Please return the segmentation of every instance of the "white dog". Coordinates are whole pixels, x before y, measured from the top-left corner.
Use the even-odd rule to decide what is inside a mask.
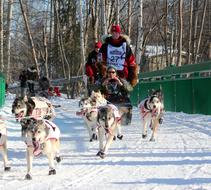
[[[96,106],[96,101],[94,101],[90,98],[82,98],[79,102],[79,106],[81,109],[81,111],[80,112],[76,112],[76,114],[82,116],[83,120],[84,120],[87,130],[88,130],[90,142],[94,141],[92,140],[97,140],[97,128],[96,124],[97,120],[97,116],[98,110]]]
[[[9,171],[11,168],[8,160],[7,151],[7,131],[6,126],[3,120],[0,117],[0,151],[2,155],[4,164],[4,169],[5,171]]]
[[[30,131],[28,127],[27,134],[27,136],[25,141],[27,145],[27,175],[26,173],[25,179],[32,179],[31,174],[32,165],[33,157],[38,155],[41,153],[47,156],[49,161],[49,175],[52,175],[56,174],[54,159],[58,162],[62,161],[59,155],[60,145],[60,131],[58,127],[52,122],[48,120],[33,120],[35,121],[28,125],[32,126]]]
[[[155,141],[155,136],[158,127],[161,122],[164,110],[164,105],[157,95],[152,95],[145,99],[140,102],[139,106],[138,106],[140,110],[140,114],[143,121],[143,131],[142,138],[146,138],[147,136],[147,126],[149,126],[152,130],[152,135],[150,139],[150,141]]]
[[[92,91],[91,97],[90,98],[94,101],[96,101],[96,106],[103,106],[107,105],[108,102],[107,101],[104,97],[104,95],[99,91],[101,90],[97,91]]]
[[[118,132],[118,128],[119,128],[121,124],[121,120],[119,112],[117,108],[112,104],[107,104],[109,105],[99,107],[97,120],[99,137],[99,151],[97,154],[98,157],[99,155],[102,159],[106,157],[105,156],[115,136]],[[104,142],[104,137],[105,139],[105,145]]]

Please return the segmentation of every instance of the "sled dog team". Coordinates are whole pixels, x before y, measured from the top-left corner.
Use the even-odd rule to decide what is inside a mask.
[[[26,145],[27,172],[24,179],[32,179],[32,173],[31,175],[33,157],[42,153],[47,156],[49,163],[49,175],[53,175],[56,174],[55,161],[59,163],[61,159],[59,154],[60,150],[60,132],[59,127],[55,125],[52,121],[55,117],[54,107],[48,99],[41,97],[33,97],[29,98],[26,97],[22,98],[16,98],[13,103],[12,108],[12,112],[15,116],[17,121],[21,123],[21,130],[23,139]],[[89,141],[99,140],[99,149],[96,155],[104,159],[113,140],[117,138],[122,140],[123,136],[121,132],[121,118],[122,114],[115,105],[108,103],[100,91],[96,92],[92,92],[91,96],[86,98],[82,98],[79,103],[80,111],[75,114],[82,116],[85,123],[89,136]],[[142,139],[147,137],[148,126],[152,129],[152,133],[150,141],[155,141],[155,137],[159,124],[161,124],[164,111],[163,96],[162,91],[158,90],[157,91],[153,91],[149,97],[141,101],[138,107],[140,111],[140,115],[143,122],[143,130]],[[4,170],[9,172],[10,168],[7,156],[7,133],[5,124],[3,119],[0,118],[0,151],[2,154],[4,165]]]
[[[108,102],[101,93],[100,91],[95,92],[93,91],[90,97],[82,98],[79,103],[80,111],[75,114],[81,115],[83,119],[89,135],[89,141],[91,142],[94,140],[99,140],[99,151],[96,155],[104,159],[112,142],[116,137],[122,141],[123,136],[121,132],[121,118],[123,114],[116,106]],[[159,124],[161,124],[164,111],[163,96],[161,90],[152,90],[149,97],[141,101],[138,107],[140,111],[140,115],[143,122],[143,131],[142,138],[147,138],[147,130],[149,126],[153,132],[151,136],[150,141],[155,141],[155,137]]]

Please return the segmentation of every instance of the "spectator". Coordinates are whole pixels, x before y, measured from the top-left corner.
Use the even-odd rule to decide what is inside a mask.
[[[38,74],[37,71],[33,65],[32,67],[28,68],[27,71],[27,81],[30,94],[34,96],[35,95],[35,91],[34,86],[35,86],[35,82],[38,78]]]
[[[26,96],[27,86],[27,74],[26,70],[23,70],[19,76],[20,83],[21,93],[21,97],[25,97]]]
[[[121,29],[119,25],[112,25],[111,32],[112,36],[109,36],[105,38],[105,42],[102,46],[100,50],[100,52],[102,55],[102,72],[105,77],[106,72],[105,74],[106,69],[105,68],[112,65],[116,67],[119,77],[124,78],[134,87],[137,83],[138,75],[137,77],[138,68],[137,64],[135,62],[135,57],[129,45],[129,40],[128,36],[124,35],[121,34]]]
[[[100,76],[99,69],[97,63],[98,55],[100,47],[101,49],[102,43],[99,41],[95,43],[95,45],[94,50],[89,53],[87,61],[85,66],[86,72],[86,74],[88,78],[88,95],[92,94],[91,93],[92,87],[99,78]]]

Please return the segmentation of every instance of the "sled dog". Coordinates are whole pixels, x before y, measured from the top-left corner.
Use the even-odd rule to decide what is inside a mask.
[[[164,107],[163,100],[155,93],[149,96],[149,97],[141,101],[139,105],[138,105],[140,112],[141,117],[143,122],[143,131],[142,138],[146,138],[147,136],[147,127],[149,126],[152,130],[152,135],[150,139],[150,141],[155,141],[155,135],[156,135],[159,124],[161,124],[164,111]]]
[[[1,152],[4,164],[4,169],[5,171],[9,171],[11,168],[8,160],[7,149],[7,131],[6,126],[4,121],[0,118],[0,152]]]
[[[20,98],[22,97],[17,97],[14,101],[12,105],[12,113],[15,114],[16,120],[19,121],[20,121],[22,128],[22,136],[25,136],[25,132],[30,119],[34,118],[35,119],[46,119],[53,120],[55,117],[55,111],[53,106],[49,100],[43,97],[29,97]]]
[[[32,167],[33,157],[38,155],[42,153],[43,154],[47,156],[49,163],[49,175],[53,175],[56,174],[54,159],[58,162],[62,161],[59,155],[60,145],[60,131],[58,127],[52,122],[48,120],[37,120],[33,119],[35,120],[30,120],[29,126],[27,129],[26,135],[25,142],[27,146],[27,173],[25,177],[25,179],[32,179],[31,173]]]
[[[76,113],[77,115],[81,115],[84,121],[89,134],[89,141],[92,142],[93,140],[97,140],[97,128],[96,124],[97,120],[97,114],[98,110],[96,106],[96,101],[94,101],[90,98],[86,97],[88,98],[82,98],[79,102],[79,107],[81,110],[81,111]]]
[[[96,102],[96,106],[103,106],[107,104],[108,103],[106,99],[105,99],[103,94],[102,94],[100,90],[96,91],[92,91],[91,97],[89,98],[93,99],[91,100]]]
[[[20,97],[17,97],[14,101],[12,105],[12,113],[15,114],[16,119],[19,120],[24,117],[32,117],[37,119],[42,118],[50,120],[53,120],[55,117],[55,113],[54,108],[50,101],[47,99],[43,97],[29,97],[25,96],[24,98]]]
[[[109,104],[104,106],[99,107],[98,111],[97,120],[98,129],[99,143],[99,151],[97,154],[97,156],[101,157],[102,159],[105,158],[105,157],[110,146],[115,136],[118,132],[118,128],[120,128],[121,122],[120,115],[118,109],[113,104]],[[105,144],[104,142],[105,139]]]

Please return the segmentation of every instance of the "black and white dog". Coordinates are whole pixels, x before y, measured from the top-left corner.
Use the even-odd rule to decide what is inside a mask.
[[[9,171],[11,168],[8,160],[7,149],[7,131],[6,126],[4,121],[0,118],[0,152],[1,152],[4,164],[4,169],[5,171]]]
[[[140,112],[141,117],[143,122],[143,131],[142,138],[146,138],[147,136],[147,126],[149,126],[152,130],[152,135],[150,139],[150,141],[155,141],[155,134],[156,136],[158,126],[162,123],[163,119],[164,110],[163,95],[161,90],[155,90],[157,91],[153,91],[151,95],[147,98],[141,101],[139,105],[138,105]]]
[[[105,158],[105,157],[110,146],[116,135],[120,139],[122,139],[123,135],[120,134],[121,121],[121,117],[117,108],[117,107],[112,104],[107,104],[107,105],[99,107],[98,110],[97,120],[99,139],[99,151],[97,154],[97,156],[101,157],[102,159]],[[104,142],[105,140],[105,144]]]
[[[39,119],[43,118],[45,119],[52,120],[55,118],[55,114],[54,107],[49,100],[43,97],[29,97],[25,96],[24,98],[22,97],[17,97],[14,101],[12,105],[12,113],[15,114],[16,118],[17,119],[19,120],[24,117],[31,117]]]
[[[17,97],[14,101],[12,105],[12,112],[15,116],[17,121],[19,121],[21,122],[22,130],[22,135],[23,137],[25,133],[25,129],[27,128],[28,121],[32,118],[37,119],[44,119],[53,120],[55,117],[55,112],[54,107],[49,100],[43,97],[27,97],[27,96],[23,98],[21,97]]]

